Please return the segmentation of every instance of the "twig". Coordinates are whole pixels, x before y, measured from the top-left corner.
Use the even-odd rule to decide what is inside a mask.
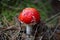
[[[49,37],[49,40],[51,39],[51,38],[54,34],[59,26],[59,23],[58,22],[60,21],[58,20],[58,21],[55,26],[56,28],[54,30],[51,36]],[[58,18],[59,19],[59,18]]]
[[[35,40],[37,31],[38,31],[38,27],[40,26],[38,23],[37,25],[34,36],[34,40]],[[42,40],[43,36],[41,36],[39,40]]]
[[[49,40],[50,40],[52,36],[53,36],[57,29],[59,25],[57,25],[54,31],[50,37],[49,36]]]
[[[9,23],[5,16],[3,16],[3,19],[2,19],[4,23],[8,28],[9,24]]]
[[[4,31],[11,30],[19,30],[18,26],[13,25],[8,27],[2,27],[4,28],[0,27],[0,31]]]
[[[47,23],[56,17],[60,15],[60,12],[58,13],[55,15],[54,15],[50,18],[46,19],[46,21]]]

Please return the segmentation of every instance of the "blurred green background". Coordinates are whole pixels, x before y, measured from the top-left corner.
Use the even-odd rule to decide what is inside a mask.
[[[52,8],[50,2],[47,1],[49,0],[1,0],[1,4],[0,9],[1,9],[0,18],[0,22],[4,21],[5,19],[9,22],[11,23],[12,22],[13,24],[13,20],[16,15],[20,15],[19,14],[24,8],[29,7],[33,7],[37,9],[40,13],[41,15],[41,19],[44,21],[46,21],[47,17],[48,19],[51,13],[52,15]]]

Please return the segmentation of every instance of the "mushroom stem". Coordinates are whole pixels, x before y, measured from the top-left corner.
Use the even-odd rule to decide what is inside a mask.
[[[32,29],[32,27],[28,25],[26,25],[26,33],[27,35],[31,35]]]

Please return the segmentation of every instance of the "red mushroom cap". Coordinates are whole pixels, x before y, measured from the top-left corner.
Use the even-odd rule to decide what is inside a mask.
[[[23,10],[18,17],[18,20],[22,22],[27,24],[34,23],[38,23],[40,20],[40,15],[38,11],[34,8],[27,8],[23,9]]]

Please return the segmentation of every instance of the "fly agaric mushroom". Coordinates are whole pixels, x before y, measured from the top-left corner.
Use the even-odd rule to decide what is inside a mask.
[[[26,34],[30,35],[32,31],[32,25],[34,25],[40,22],[40,15],[38,11],[34,8],[27,8],[23,9],[23,10],[18,17],[18,20],[23,24],[25,24],[26,28]]]

